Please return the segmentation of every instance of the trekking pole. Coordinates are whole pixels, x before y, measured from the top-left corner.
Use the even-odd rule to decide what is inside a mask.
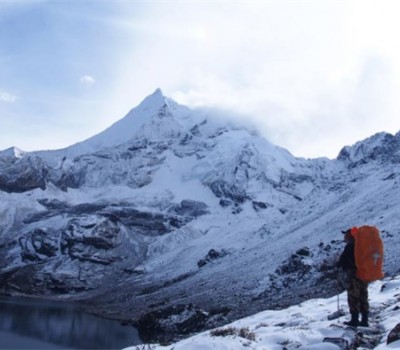
[[[339,298],[339,292],[337,295],[337,311],[341,310],[340,309]]]
[[[328,320],[333,320],[345,315],[344,311],[340,309],[339,297],[340,293],[340,285],[338,275],[339,275],[338,271],[338,267],[336,270],[336,277],[337,295],[337,311],[336,311],[332,314],[328,316]]]
[[[337,292],[338,292],[337,295],[337,311],[340,312],[340,305],[339,301],[340,293],[340,288],[339,273],[339,269],[340,268],[336,267],[336,276]]]

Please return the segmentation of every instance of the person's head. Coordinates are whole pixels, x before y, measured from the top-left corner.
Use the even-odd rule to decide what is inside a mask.
[[[354,240],[354,239],[351,233],[351,230],[347,230],[345,234],[344,235],[344,240],[345,242],[349,242],[353,240]]]
[[[343,235],[344,233],[344,238],[345,242],[349,242],[353,240],[354,240],[354,238],[353,234],[357,231],[357,227],[353,227],[346,230],[347,231],[342,231]]]

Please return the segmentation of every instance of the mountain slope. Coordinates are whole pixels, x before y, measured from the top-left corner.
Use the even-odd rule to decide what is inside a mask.
[[[399,223],[399,133],[394,136],[382,133],[343,149],[336,160],[295,158],[286,150],[270,143],[254,131],[209,110],[191,110],[165,97],[157,90],[124,118],[100,134],[63,150],[28,153],[5,152],[0,158],[0,292],[14,295],[29,295],[77,300],[89,311],[134,322],[142,332],[142,338],[158,336],[168,338],[207,328],[269,308],[283,307],[313,297],[324,297],[336,294],[334,262],[343,246],[340,230],[356,225],[369,224],[380,227],[386,247],[385,269],[387,274],[398,273]]]
[[[346,312],[346,316],[333,320],[328,320],[328,316],[333,315],[337,310],[337,298],[308,300],[298,305],[292,306],[286,309],[273,311],[265,311],[189,338],[168,346],[148,345],[151,350],[193,350],[224,349],[231,350],[249,348],[254,350],[271,349],[304,349],[327,350],[350,349],[360,348],[367,349],[378,349],[399,348],[400,341],[393,342],[390,346],[386,345],[389,333],[399,323],[396,312],[400,306],[399,294],[400,288],[400,278],[398,276],[392,279],[376,282],[369,287],[371,303],[370,329],[361,328],[357,331],[343,326],[343,321],[347,319],[349,314],[346,302],[346,293],[340,294],[339,299],[340,309]],[[132,350],[138,347],[126,348]]]

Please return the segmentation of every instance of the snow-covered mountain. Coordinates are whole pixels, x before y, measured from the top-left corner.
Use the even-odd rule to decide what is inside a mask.
[[[132,322],[138,326],[144,339],[159,335],[168,340],[176,334],[186,334],[224,323],[265,309],[287,306],[312,297],[326,297],[336,294],[334,261],[343,247],[340,230],[356,225],[373,224],[381,230],[386,248],[385,271],[389,276],[399,272],[399,170],[400,134],[380,133],[343,149],[336,160],[295,158],[286,150],[270,143],[255,131],[211,110],[192,110],[176,103],[157,90],[125,117],[98,135],[62,150],[27,153],[11,148],[0,153],[0,292],[14,295],[29,295],[82,301],[88,311]]]

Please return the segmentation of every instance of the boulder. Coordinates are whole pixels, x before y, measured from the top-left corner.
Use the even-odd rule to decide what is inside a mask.
[[[387,344],[389,344],[396,341],[400,340],[400,323],[398,323],[390,332],[388,335],[387,340]]]

